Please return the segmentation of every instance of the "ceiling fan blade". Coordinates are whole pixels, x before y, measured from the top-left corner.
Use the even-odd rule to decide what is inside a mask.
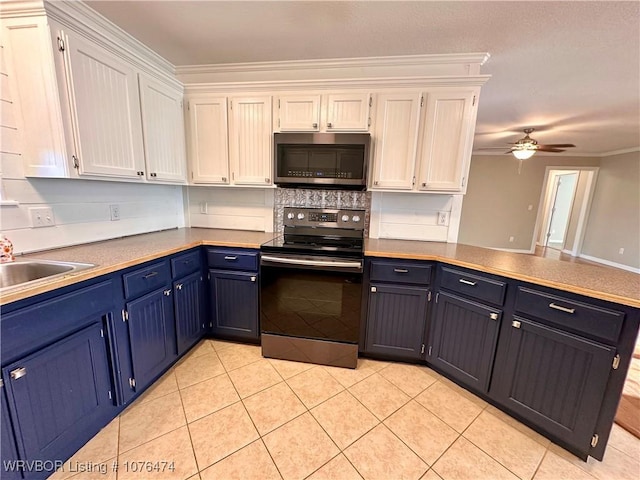
[[[511,150],[507,150],[509,151],[504,152],[504,154],[511,154],[514,152]]]
[[[540,147],[535,150],[545,152],[551,152],[556,153],[563,152],[566,150],[562,149],[554,148],[549,148],[549,146],[545,146],[547,147],[545,148],[538,146]]]
[[[481,147],[476,149],[477,150],[494,150],[498,149],[499,150],[504,149],[504,147]]]
[[[538,147],[539,147],[548,148],[546,147],[555,148],[571,148],[576,146],[573,144],[545,144],[543,145],[538,145]]]

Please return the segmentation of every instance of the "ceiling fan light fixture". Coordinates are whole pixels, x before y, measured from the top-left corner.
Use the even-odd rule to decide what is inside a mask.
[[[521,160],[525,160],[530,158],[536,153],[536,149],[516,149],[512,151],[512,153],[517,159]]]

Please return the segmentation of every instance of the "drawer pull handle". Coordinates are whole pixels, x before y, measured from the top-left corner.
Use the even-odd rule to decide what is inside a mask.
[[[153,271],[143,276],[143,279],[148,279],[158,275],[158,273],[157,271]]]
[[[464,284],[472,286],[476,286],[476,282],[473,282],[462,278],[458,280],[460,281],[459,282]]]
[[[499,319],[498,318],[498,314],[496,313],[490,313],[490,319],[495,320]]]
[[[410,271],[407,269],[394,268],[394,272],[399,273],[407,273]]]
[[[226,256],[225,255],[224,260],[229,261],[233,261],[237,260],[237,256]]]
[[[573,314],[575,313],[575,308],[569,308],[558,305],[554,303],[550,303],[549,306],[550,308],[561,311],[566,313]]]
[[[18,368],[10,372],[10,375],[13,380],[16,380],[26,375],[27,371],[26,372],[26,368],[22,367],[23,368]]]

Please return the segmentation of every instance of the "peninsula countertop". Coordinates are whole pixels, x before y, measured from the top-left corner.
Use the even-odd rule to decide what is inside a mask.
[[[365,244],[365,256],[436,261],[468,268],[630,306],[640,308],[640,275],[622,270],[605,266],[569,262],[460,244],[382,239],[366,239]],[[256,248],[275,237],[277,233],[199,228],[182,228],[127,237],[40,252],[19,257],[24,258],[90,263],[97,266],[76,273],[50,280],[45,279],[3,293],[0,299],[0,305],[3,305],[172,254],[202,245],[244,248]]]

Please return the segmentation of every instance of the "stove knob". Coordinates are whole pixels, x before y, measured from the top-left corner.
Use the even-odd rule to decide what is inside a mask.
[[[348,222],[349,220],[349,216],[347,215],[343,215],[341,218],[342,221],[344,222]]]
[[[290,213],[287,214],[287,218],[289,219],[293,219],[295,218],[295,214],[290,212]]]
[[[352,221],[356,223],[360,221],[360,217],[357,215],[356,215],[352,217]]]
[[[297,217],[299,220],[303,220],[305,218],[305,214],[303,213],[298,213]]]

